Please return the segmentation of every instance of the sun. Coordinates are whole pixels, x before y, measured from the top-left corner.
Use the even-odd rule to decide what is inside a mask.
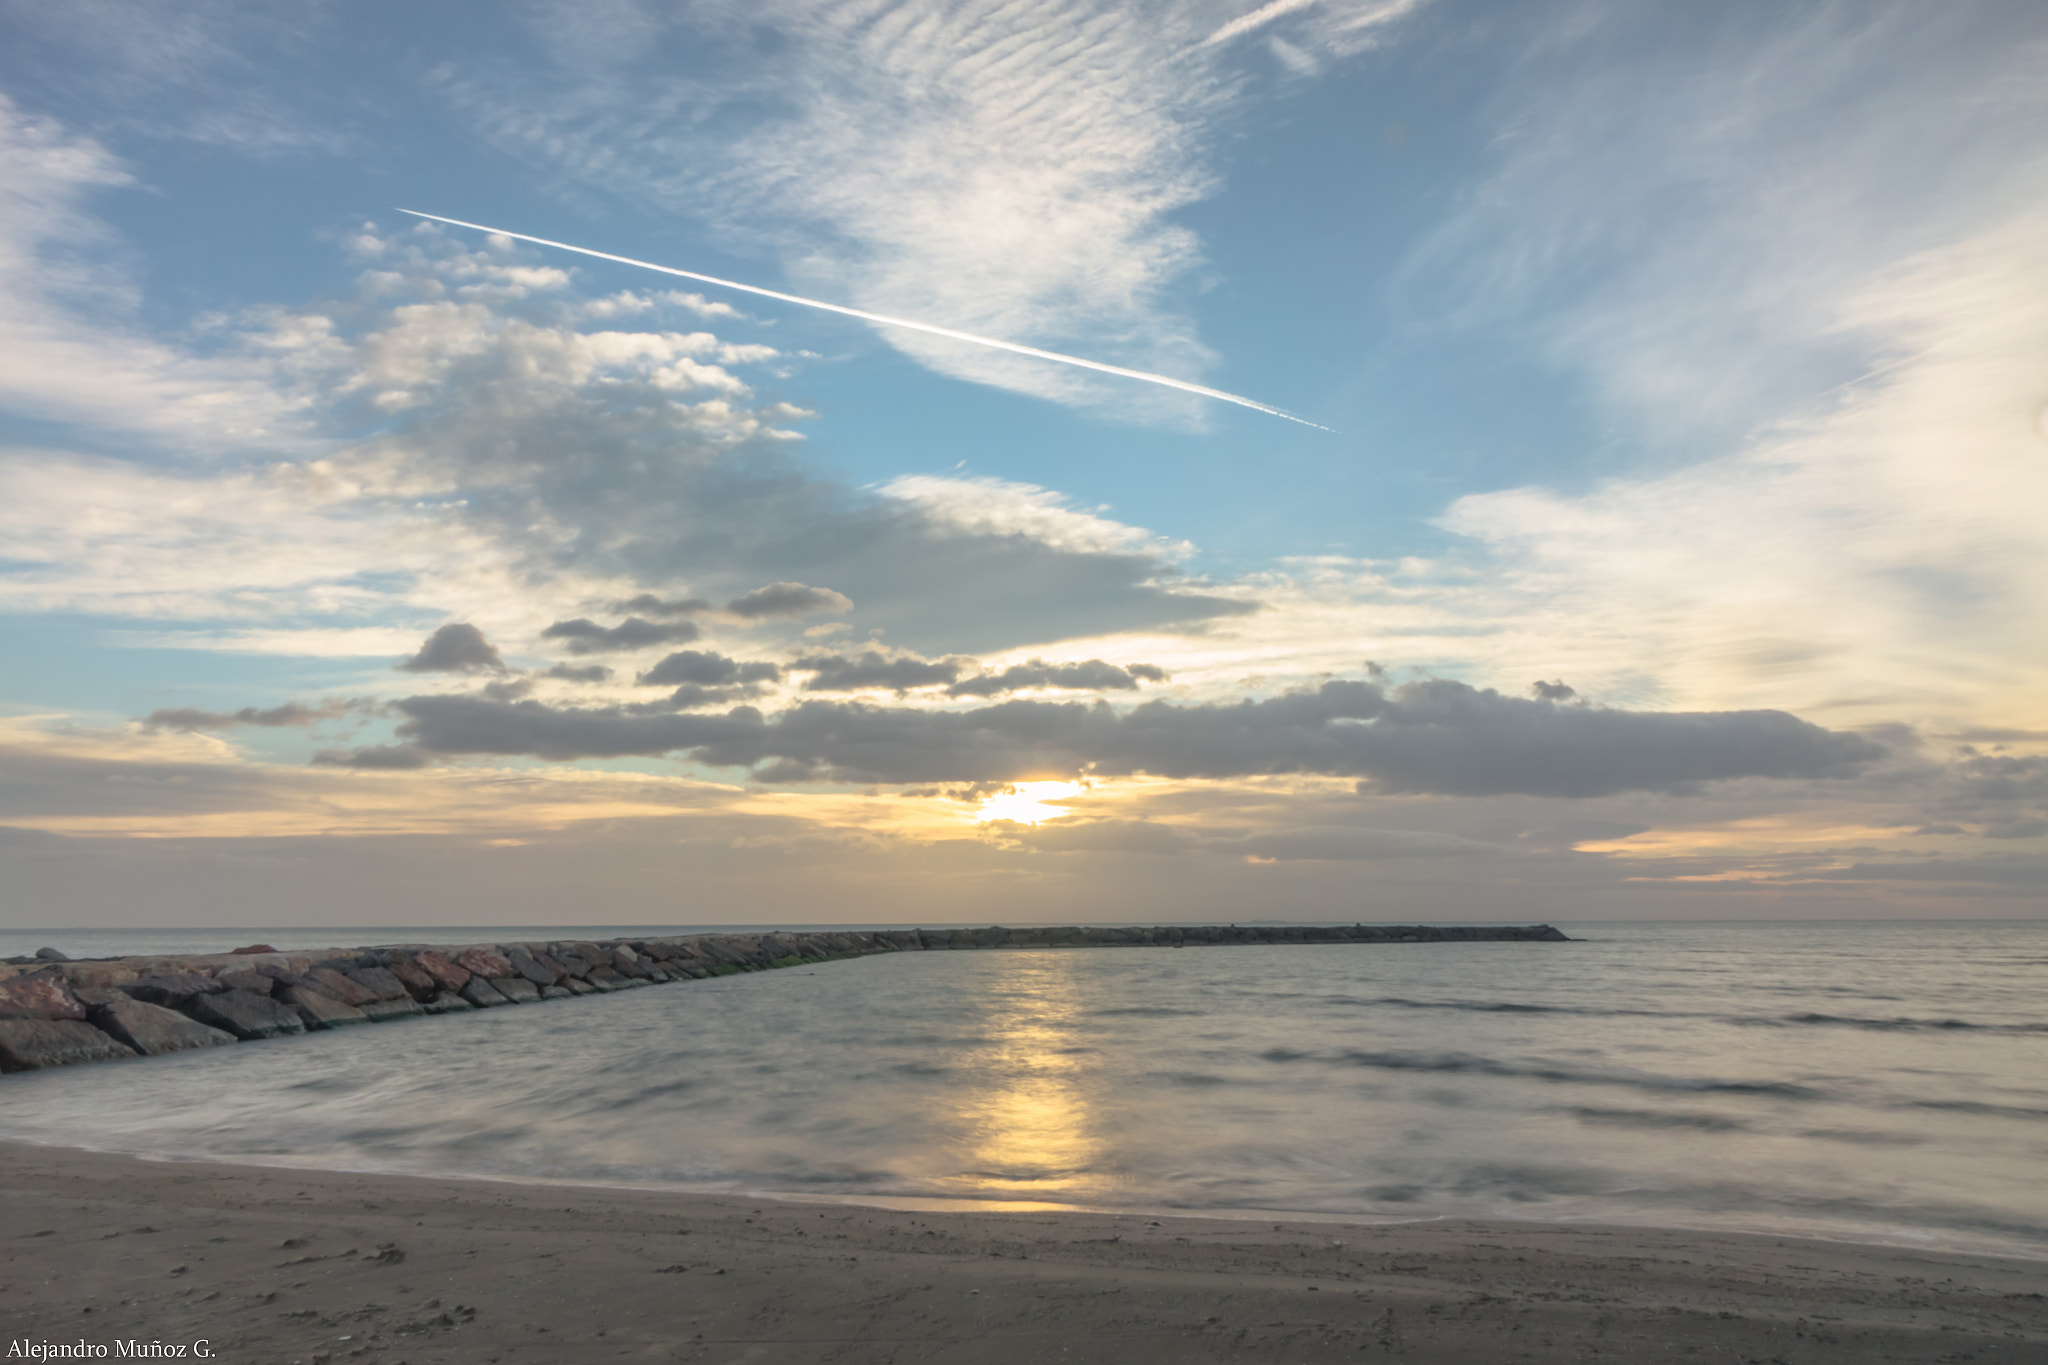
[[[983,799],[975,815],[976,822],[983,823],[1002,820],[1025,824],[1038,824],[1068,815],[1072,812],[1063,806],[1048,803],[1076,795],[1082,789],[1078,783],[1062,781],[1038,781],[1012,784],[1000,792]]]

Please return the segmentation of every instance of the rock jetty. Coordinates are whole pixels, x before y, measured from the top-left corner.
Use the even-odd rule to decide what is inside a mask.
[[[544,1001],[889,952],[942,950],[1320,944],[1383,944],[1570,940],[1552,926],[1234,926],[1001,928],[735,934],[467,945],[408,945],[282,953],[260,944],[225,954],[71,960],[53,949],[0,962],[0,1073],[146,1056],[403,1018]]]

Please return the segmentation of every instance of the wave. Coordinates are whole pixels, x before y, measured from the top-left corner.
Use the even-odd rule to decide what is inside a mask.
[[[2048,1022],[1991,1023],[1962,1020],[1904,1017],[1878,1018],[1808,1012],[1791,1015],[1746,1015],[1706,1011],[1681,1011],[1539,1004],[1515,1001],[1457,1000],[1418,1000],[1401,997],[1360,998],[1345,996],[1327,996],[1324,1004],[1518,1015],[1553,1015],[1592,1018],[1634,1018],[1708,1020],[1741,1027],[1836,1027],[1889,1032],[1953,1032],[1968,1031],[2001,1034],[2048,1036]]]
[[[1352,1065],[1382,1070],[1479,1075],[1540,1080],[1555,1083],[1602,1085],[1659,1091],[1738,1094],[1807,1101],[1830,1098],[1822,1091],[1790,1082],[1663,1076],[1652,1073],[1582,1070],[1558,1066],[1512,1063],[1469,1054],[1421,1054],[1346,1050],[1337,1059]]]

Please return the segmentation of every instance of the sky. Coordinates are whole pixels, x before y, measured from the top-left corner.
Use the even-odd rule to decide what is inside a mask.
[[[0,0],[0,924],[23,926],[1173,922],[2041,916],[2048,908],[2048,17],[2039,4],[1630,0],[951,0],[537,0],[498,7],[220,0]],[[1300,417],[537,245],[511,232],[1223,391]]]

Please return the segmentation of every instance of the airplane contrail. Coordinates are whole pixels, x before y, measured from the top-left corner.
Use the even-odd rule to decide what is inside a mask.
[[[877,324],[912,330],[1161,385],[1241,406],[1334,434],[1334,430],[1276,407],[1245,397],[1164,375],[1146,372],[939,326],[879,314],[520,233],[412,210],[398,209],[408,215],[563,250],[865,320]]]

